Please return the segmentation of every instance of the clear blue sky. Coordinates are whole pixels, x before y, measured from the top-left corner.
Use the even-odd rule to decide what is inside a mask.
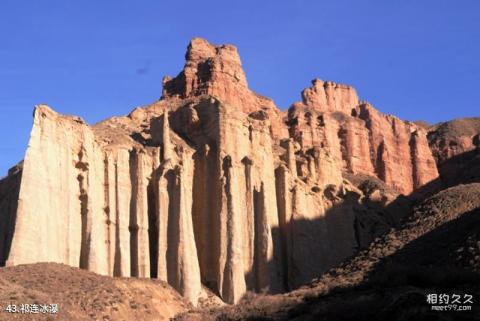
[[[187,44],[192,36],[201,36],[214,43],[231,43],[238,46],[251,88],[264,95],[272,97],[280,107],[285,108],[298,99],[300,91],[316,78],[350,84],[356,87],[361,98],[369,101],[383,112],[395,114],[404,119],[436,122],[458,117],[479,115],[480,81],[480,1],[429,0],[327,1],[320,0],[304,1],[220,1],[86,0],[82,1],[64,0],[0,0],[0,177],[10,167],[23,158],[29,135],[33,105],[45,102],[59,112],[79,115],[92,123],[108,117],[127,113],[135,107],[158,99],[161,93],[161,78],[165,75],[176,75],[181,69]]]

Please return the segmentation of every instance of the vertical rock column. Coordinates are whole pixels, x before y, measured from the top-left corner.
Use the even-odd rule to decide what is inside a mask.
[[[83,181],[80,181],[80,197],[82,204],[82,216],[87,216],[82,218],[82,242],[81,265],[83,260],[86,259],[86,269],[104,275],[109,275],[108,260],[108,243],[107,226],[108,220],[104,208],[105,204],[104,159],[102,151],[96,145],[92,132],[87,132],[84,138],[81,155],[78,166],[84,166]]]
[[[245,184],[245,213],[243,234],[244,244],[244,265],[246,277],[246,281],[247,289],[255,289],[255,278],[252,272],[254,267],[254,263],[255,255],[254,257],[255,241],[255,227],[254,206],[253,193],[252,170],[253,162],[249,157],[245,157],[241,160],[244,166]]]
[[[211,245],[209,242],[209,235],[211,232],[211,221],[210,217],[211,209],[211,187],[209,183],[210,177],[208,162],[209,158],[209,147],[206,143],[195,153],[194,158],[193,199],[192,211],[195,236],[202,279],[203,282],[208,282],[208,275],[211,270],[208,263],[210,259],[212,251]]]
[[[108,274],[113,277],[114,271],[116,245],[117,229],[116,205],[117,207],[116,196],[116,184],[115,180],[116,174],[115,165],[115,159],[113,154],[109,152],[106,152],[104,158],[104,167],[105,171],[104,176],[104,188],[105,192],[104,195],[105,199],[104,204],[104,210],[107,217],[106,233],[107,237],[107,246],[108,250],[107,254]]]
[[[178,204],[175,208],[179,211],[173,215],[173,220],[172,225],[176,225],[179,241],[176,256],[177,258],[175,276],[174,277],[175,281],[173,285],[186,299],[194,305],[196,305],[201,291],[201,278],[193,227],[192,216],[192,183],[193,171],[191,161],[191,156],[184,152],[182,163],[182,167],[176,167],[175,172],[177,197]]]
[[[158,236],[158,255],[157,270],[158,278],[168,283],[168,258],[169,254],[168,249],[169,243],[169,219],[173,214],[173,203],[175,179],[173,171],[173,152],[170,139],[170,129],[168,117],[168,110],[163,115],[161,139],[162,149],[161,148],[162,155],[161,164],[157,171],[157,188],[156,195],[158,204],[157,208]]]
[[[294,177],[297,175],[297,167],[295,155],[295,144],[293,140],[294,139],[289,139],[286,141],[287,157],[287,164],[288,168]]]
[[[252,176],[254,183],[254,196],[255,230],[256,248],[260,251],[256,251],[255,264],[257,271],[257,290],[269,293],[278,293],[284,291],[283,281],[281,235],[277,205],[275,178],[275,169],[273,152],[272,147],[272,140],[269,129],[270,123],[269,118],[261,121],[255,121],[254,124],[255,129],[251,146],[252,150],[252,157],[254,166]],[[289,158],[292,159],[292,154],[294,151],[293,141],[289,141],[290,147],[290,154]],[[295,166],[293,166],[294,159],[290,161],[292,170],[295,171]],[[259,149],[255,146],[263,146]]]
[[[135,151],[132,153],[131,166],[132,193],[131,212],[130,210],[131,263],[131,272],[132,276],[143,277],[150,277],[150,266],[148,226],[148,210],[147,185],[145,171],[145,154],[142,152]]]
[[[290,290],[289,283],[290,276],[289,265],[289,259],[291,255],[291,237],[290,232],[291,226],[292,210],[291,175],[286,167],[282,164],[277,169],[275,173],[277,204],[281,237],[282,255],[283,285],[286,291]]]
[[[173,170],[170,159],[161,165],[158,171],[158,187],[157,191],[158,205],[157,219],[158,223],[158,253],[157,274],[159,279],[168,282],[167,260],[168,256],[168,249],[169,241],[168,237],[169,219],[172,211],[171,198],[173,198],[173,185],[174,183]]]
[[[410,143],[412,161],[414,184],[414,188],[419,188],[431,182],[436,179],[439,175],[437,167],[431,151],[428,146],[428,142],[426,137],[426,133],[420,130],[412,132]]]
[[[129,228],[130,220],[130,206],[132,191],[130,176],[130,154],[128,150],[122,149],[117,150],[115,172],[115,189],[116,210],[115,214],[116,218],[116,232],[115,249],[114,276],[125,277],[131,276],[130,234]]]
[[[157,271],[159,279],[166,281],[195,306],[201,293],[201,278],[193,225],[192,211],[194,167],[192,156],[193,152],[184,146],[178,146],[179,157],[174,151],[172,147],[168,114],[166,112],[163,117],[162,135],[163,155],[161,164],[157,171],[156,195],[158,203],[155,213],[158,224],[158,256]]]
[[[227,302],[237,303],[246,292],[246,287],[243,264],[242,249],[243,241],[241,237],[242,233],[241,229],[242,223],[240,216],[240,205],[236,196],[239,195],[238,185],[238,181],[236,177],[236,172],[237,168],[233,168],[231,156],[226,156],[223,161],[224,181],[224,194],[225,198],[222,205],[226,207],[227,242],[226,261],[224,271],[223,279],[222,298]]]
[[[163,160],[165,161],[171,159],[173,155],[173,149],[170,137],[170,133],[169,116],[168,110],[166,110],[163,115],[162,134],[163,156]]]

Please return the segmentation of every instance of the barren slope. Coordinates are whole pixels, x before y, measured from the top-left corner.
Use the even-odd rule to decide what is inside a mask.
[[[188,305],[184,299],[165,282],[150,279],[116,278],[106,277],[82,270],[58,264],[43,264],[25,265],[0,269],[0,305],[2,309],[0,313],[0,320],[74,320],[78,321],[97,320],[107,321],[112,320],[146,320],[168,320],[176,314],[187,309]],[[49,314],[12,314],[5,311],[8,304],[15,304],[19,307],[23,304],[59,304],[59,311],[57,315]]]

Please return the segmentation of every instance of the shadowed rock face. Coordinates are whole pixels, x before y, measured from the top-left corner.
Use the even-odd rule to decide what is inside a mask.
[[[462,119],[457,119],[430,127],[428,135],[428,140],[433,154],[437,162],[443,184],[447,186],[452,186],[456,184],[479,181],[480,171],[478,167],[480,154],[480,118],[464,118]]]
[[[449,159],[456,156],[475,149],[476,147],[480,146],[480,118],[465,118],[461,119],[457,119],[432,126],[429,130],[428,137],[434,156],[439,164],[443,163]]]
[[[21,163],[9,170],[8,176],[5,178],[0,180],[0,211],[1,215],[0,230],[0,265],[4,266],[7,259],[8,258],[15,227],[16,213],[18,206],[18,199],[22,174],[22,169],[23,163]]]
[[[466,311],[461,315],[456,311],[434,311],[426,301],[426,295],[430,293],[465,293],[476,296],[480,295],[480,246],[480,184],[472,183],[443,190],[425,199],[412,208],[412,213],[401,225],[378,238],[366,248],[343,262],[300,289],[285,294],[273,295],[249,295],[238,305],[200,311],[196,313],[188,313],[175,317],[179,321],[260,320],[283,321],[327,320],[331,321],[358,320],[477,320],[479,315],[478,305],[474,304],[471,311]],[[307,224],[311,223],[299,221],[295,224]],[[362,183],[363,188],[370,189]]]
[[[425,129],[391,116],[385,116],[366,103],[360,103],[353,88],[317,80],[302,94],[303,102],[293,104],[288,112],[282,113],[272,101],[251,91],[248,87],[236,48],[230,45],[216,46],[196,37],[189,45],[184,70],[175,78],[165,77],[162,98],[151,105],[136,109],[126,117],[114,117],[90,127],[78,117],[60,115],[45,105],[36,106],[32,131],[16,197],[14,189],[1,199],[0,214],[16,223],[6,228],[12,241],[0,240],[7,265],[41,262],[57,262],[112,276],[155,277],[168,282],[191,302],[196,304],[204,283],[226,302],[237,303],[247,291],[277,293],[296,288],[350,256],[402,219],[396,199],[398,192],[407,194],[437,178],[438,172],[427,142]],[[385,188],[361,189],[346,179],[347,175],[359,175],[383,182]],[[6,180],[15,181],[12,174]]]

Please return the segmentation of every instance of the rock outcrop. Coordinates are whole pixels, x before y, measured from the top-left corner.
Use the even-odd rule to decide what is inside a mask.
[[[443,185],[449,187],[457,184],[464,183],[480,182],[480,118],[466,118],[462,119],[457,119],[432,126],[429,130],[428,139],[432,152],[437,162],[441,178]]]
[[[303,149],[310,149],[316,146],[323,146],[329,150],[333,158],[343,171],[355,174],[365,174],[377,177],[404,194],[408,194],[438,177],[438,172],[426,139],[427,131],[411,122],[405,122],[394,116],[386,116],[379,112],[366,102],[359,102],[355,90],[349,86],[326,82],[317,79],[312,82],[312,87],[305,89],[302,94],[303,101],[295,104],[289,109],[288,120],[290,127],[290,133],[301,145]]]
[[[430,143],[433,154],[438,163],[441,164],[451,158],[473,150],[480,146],[480,118],[463,118],[441,123],[429,128],[428,139]]]
[[[337,264],[395,224],[401,215],[394,203],[399,193],[407,194],[437,178],[438,172],[426,138],[426,131],[412,123],[381,114],[368,104],[359,102],[355,90],[347,86],[315,80],[312,87],[302,93],[303,101],[292,105],[288,112],[281,112],[271,100],[249,90],[236,48],[230,45],[216,46],[196,37],[189,45],[184,69],[176,78],[164,78],[162,98],[151,105],[136,109],[126,117],[114,117],[90,127],[79,117],[64,116],[43,105],[36,107],[30,142],[21,172],[0,182],[1,186],[13,186],[5,180],[18,182],[19,192],[8,192],[8,199],[2,196],[0,206],[1,216],[12,222],[1,227],[10,236],[2,239],[2,257],[7,265],[41,262],[55,262],[83,268],[103,275],[159,278],[169,283],[192,303],[196,305],[203,283],[227,303],[237,303],[247,291],[277,293],[296,288]],[[348,175],[361,175],[385,183],[385,188],[363,189],[348,179]]]

